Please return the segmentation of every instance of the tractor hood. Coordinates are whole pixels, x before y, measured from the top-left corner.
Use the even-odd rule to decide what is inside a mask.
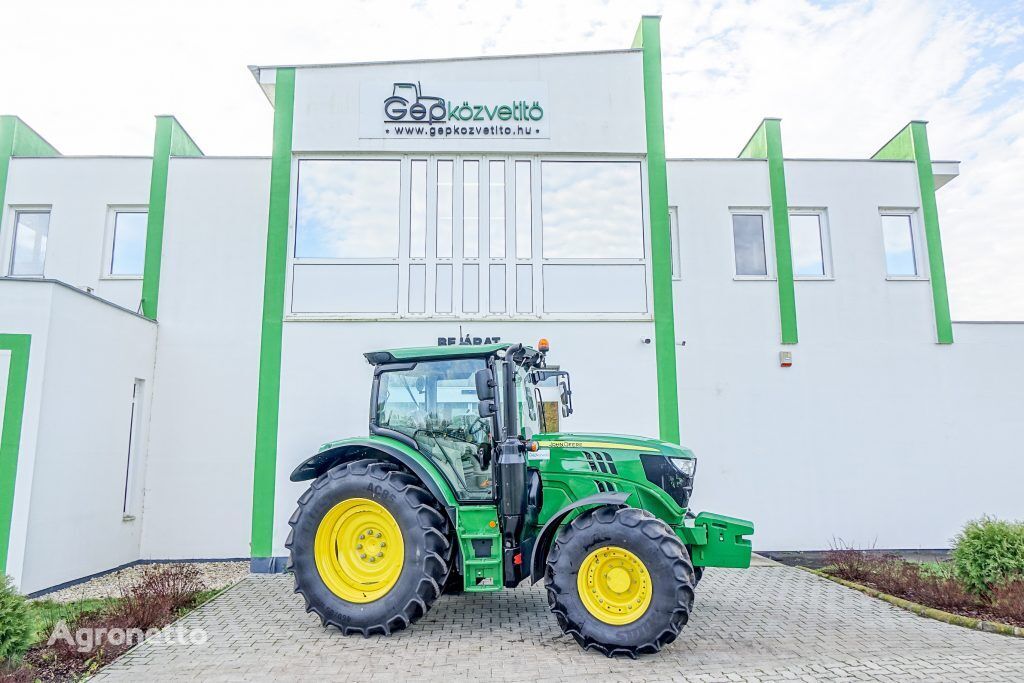
[[[643,453],[659,453],[667,457],[686,458],[695,458],[694,453],[689,449],[669,442],[647,437],[614,434],[594,433],[567,433],[558,432],[538,434],[532,438],[541,448],[586,449],[613,449],[635,451]]]

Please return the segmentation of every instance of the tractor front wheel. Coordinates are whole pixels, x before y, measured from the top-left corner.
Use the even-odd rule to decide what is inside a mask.
[[[317,478],[298,501],[298,506],[289,523],[292,528],[286,543],[295,580],[295,591],[304,597],[307,611],[316,613],[324,625],[333,625],[346,634],[387,634],[404,628],[423,616],[440,594],[449,572],[450,547],[447,517],[436,508],[436,501],[417,479],[391,462],[367,459],[339,465]]]
[[[561,628],[586,649],[594,649],[608,656],[624,655],[634,658],[639,654],[655,653],[675,639],[688,620],[694,598],[694,570],[685,547],[669,526],[646,511],[634,508],[616,508],[608,506],[584,513],[562,528],[549,551],[545,576],[548,602]]]

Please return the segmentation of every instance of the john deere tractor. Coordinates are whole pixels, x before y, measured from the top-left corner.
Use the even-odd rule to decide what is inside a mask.
[[[653,653],[674,640],[687,621],[704,567],[747,567],[750,563],[752,523],[708,512],[693,515],[688,508],[697,463],[690,449],[645,437],[558,432],[557,422],[572,412],[572,394],[569,373],[546,362],[547,341],[534,348],[512,343],[381,350],[364,354],[374,369],[370,400],[369,436],[330,442],[294,470],[291,481],[313,481],[298,501],[287,542],[297,592],[303,595],[307,609],[346,634],[390,634],[419,620],[443,592],[484,592],[516,587],[526,580],[544,582],[549,604],[560,627],[582,646],[611,656]]]

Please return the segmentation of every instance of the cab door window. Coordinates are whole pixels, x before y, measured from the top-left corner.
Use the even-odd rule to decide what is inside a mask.
[[[490,465],[491,423],[479,417],[474,372],[487,367],[484,358],[420,362],[410,369],[386,371],[381,374],[377,395],[376,420],[378,427],[401,433],[413,439],[419,450],[435,464],[452,486],[459,498],[465,500],[491,500],[493,496]]]

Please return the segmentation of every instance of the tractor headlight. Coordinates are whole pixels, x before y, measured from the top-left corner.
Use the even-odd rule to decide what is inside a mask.
[[[697,459],[693,458],[668,458],[669,462],[682,474],[692,479],[695,473]]]
[[[666,457],[662,454],[644,454],[640,456],[646,479],[663,490],[682,508],[687,508],[692,491],[696,460],[692,458]]]

